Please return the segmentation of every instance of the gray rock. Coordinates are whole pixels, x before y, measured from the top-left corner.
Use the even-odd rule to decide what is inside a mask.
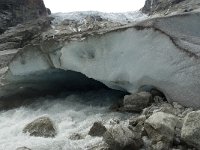
[[[17,51],[21,49],[10,49],[12,50],[0,51],[0,69],[4,67],[8,66],[8,64],[13,58],[17,52]]]
[[[176,111],[171,104],[170,104],[166,102],[161,102],[163,103],[154,103],[150,106],[144,109],[142,113],[144,115],[148,118],[149,117],[154,113],[157,112],[162,112],[171,114],[175,115],[175,111]]]
[[[103,134],[107,131],[106,127],[101,123],[103,122],[95,122],[91,128],[88,134],[91,136],[103,136]]]
[[[150,13],[157,12],[163,10],[165,10],[171,7],[172,7],[173,4],[177,4],[182,1],[185,1],[183,0],[166,0],[168,1],[164,0],[152,0],[154,1],[150,0],[146,0],[145,5],[142,10],[144,13]]]
[[[37,18],[41,16],[46,16],[48,13],[46,8],[45,7],[43,0],[22,0],[18,1],[14,0],[1,0],[0,5],[0,34],[4,32],[9,27],[17,25],[17,24],[32,20]]]
[[[139,149],[143,144],[141,137],[141,135],[127,127],[125,126],[117,125],[109,129],[105,133],[103,137],[104,141],[108,144],[109,148],[113,149],[114,150],[122,150]]]
[[[175,102],[172,104],[170,104],[166,102],[161,102],[157,103],[154,103],[150,106],[144,109],[142,113],[144,115],[147,117],[151,116],[153,113],[158,112],[162,112],[174,115],[179,117],[184,118],[187,113],[191,111],[191,109],[189,108],[185,108],[179,104]]]
[[[183,117],[184,115],[184,117],[189,113],[193,111],[193,108],[186,108],[182,114]]]
[[[133,116],[133,117],[129,119],[129,124],[133,126],[135,126],[139,123],[142,123],[143,124],[147,118],[146,117],[145,115],[141,115],[137,117]]]
[[[20,43],[12,42],[6,42],[8,43],[4,43],[0,44],[0,51],[3,51],[9,49],[14,49],[19,47],[20,45]]]
[[[124,98],[123,102],[123,106],[122,110],[124,111],[135,112],[140,112],[152,102],[152,95],[150,93],[146,92],[139,92],[141,93],[137,93],[130,95],[126,95]]]
[[[68,139],[75,140],[79,140],[84,139],[83,135],[82,135],[78,133],[74,133],[68,137],[70,138]]]
[[[11,28],[2,34],[1,33],[0,40],[0,69],[4,67],[7,67],[13,58],[13,57],[17,55],[17,52],[21,51],[23,47],[27,44],[30,44],[33,39],[38,41],[37,37],[36,39],[35,36],[36,35],[40,35],[42,32],[50,27],[51,19],[48,17],[43,17],[45,18],[40,18],[36,20],[31,21]]]
[[[178,118],[176,116],[169,114],[161,112],[156,112],[158,113],[155,113],[146,120],[144,126],[146,131],[148,135],[152,141],[158,143],[156,142],[162,141],[168,143],[172,142],[173,140],[174,135],[175,131],[175,128],[178,122]]]
[[[51,137],[55,137],[56,135],[56,130],[53,123],[50,118],[46,117],[41,117],[37,119],[36,119],[30,123],[26,125],[24,129],[23,130],[24,133],[28,133],[31,135],[29,136],[44,137],[46,138]]]
[[[194,148],[200,149],[200,111],[194,111],[189,113],[188,113],[185,118],[184,121],[183,126],[181,132],[181,139],[186,143],[189,145],[196,147]]]
[[[145,85],[141,86],[138,90],[138,92],[147,92],[151,93],[153,101],[157,100],[155,99],[165,100],[166,99],[164,94],[162,93],[164,92],[162,92],[155,87],[151,85]]]
[[[170,148],[168,143],[161,141],[159,141],[155,144],[154,144],[151,146],[153,150],[169,150]]]
[[[164,14],[168,14],[176,11],[183,12],[188,12],[198,8],[199,3],[200,4],[199,0],[146,0],[144,7],[142,8],[142,12],[145,13],[152,15],[150,14],[157,14],[159,13]]]

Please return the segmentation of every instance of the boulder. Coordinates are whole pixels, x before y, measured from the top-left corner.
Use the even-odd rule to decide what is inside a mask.
[[[51,137],[55,137],[56,135],[56,130],[53,123],[51,119],[47,117],[42,117],[35,119],[35,120],[28,124],[27,124],[23,130],[24,133],[28,133],[31,135],[29,136],[43,137],[47,138]]]
[[[112,127],[106,131],[104,135],[103,136],[104,141],[108,144],[109,148],[115,150],[124,150],[135,149],[139,149],[143,144],[141,137],[141,135],[139,133],[135,132],[130,128],[126,126],[122,125],[117,125],[113,127]]]
[[[176,102],[174,102],[171,104],[163,101],[163,102],[154,103],[150,106],[142,110],[144,111],[141,113],[147,117],[151,116],[153,113],[158,112],[162,112],[174,115],[179,117],[184,118],[187,113],[193,110],[191,109],[193,108],[185,108],[181,105]]]
[[[142,115],[145,115],[147,118],[151,116],[153,113],[158,112],[162,112],[170,114],[173,114],[174,116],[175,111],[172,105],[168,103],[164,102],[160,103],[154,103],[150,106],[144,109],[143,110]]]
[[[200,149],[200,111],[195,111],[188,113],[184,119],[183,126],[181,132],[181,139],[186,143],[189,145],[193,146],[198,149]]]
[[[152,102],[152,95],[150,93],[146,92],[138,92],[140,93],[136,93],[131,95],[127,95],[124,97],[122,110],[124,111],[133,112],[140,112]]]
[[[156,143],[160,141],[167,142],[165,143],[170,143],[174,140],[173,139],[175,131],[175,128],[178,122],[179,121],[177,117],[173,115],[161,112],[156,112],[158,113],[155,113],[146,120],[144,126],[145,130],[150,138],[154,143]]]
[[[101,123],[103,122],[95,122],[91,128],[88,134],[91,136],[103,136],[103,134],[107,131],[106,127]]]

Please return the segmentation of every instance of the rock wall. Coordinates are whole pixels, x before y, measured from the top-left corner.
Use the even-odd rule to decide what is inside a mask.
[[[0,3],[0,34],[4,32],[8,27],[14,26],[20,23],[38,18],[38,17],[47,15],[48,13],[48,11],[45,6],[43,0],[1,0]]]

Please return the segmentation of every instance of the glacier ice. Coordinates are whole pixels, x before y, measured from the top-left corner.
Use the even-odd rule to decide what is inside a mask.
[[[9,65],[9,73],[16,76],[26,75],[41,70],[45,70],[52,67],[67,70],[71,70],[83,73],[90,78],[100,81],[110,87],[116,89],[125,90],[129,92],[135,92],[141,85],[151,85],[156,87],[164,93],[169,101],[176,101],[186,106],[200,107],[200,78],[199,47],[199,41],[198,41],[200,33],[198,30],[200,23],[200,13],[191,13],[191,14],[171,16],[167,17],[150,19],[139,23],[135,25],[128,25],[110,30],[90,32],[84,38],[84,33],[76,33],[72,36],[63,34],[54,37],[53,40],[62,41],[62,47],[53,51],[51,50],[43,52],[40,47],[32,45],[27,50],[22,52],[22,54],[17,56]],[[77,38],[82,34],[81,39]]]
[[[141,11],[137,11],[121,13],[107,13],[95,11],[85,11],[83,12],[79,11],[81,12],[77,12],[61,13],[56,13],[51,15],[56,19],[54,19],[53,24],[55,25],[60,23],[66,19],[75,20],[81,22],[83,22],[85,18],[85,17],[90,16],[99,16],[104,19],[107,19],[114,22],[118,22],[124,24],[128,23],[126,22],[131,22],[136,21],[143,20],[147,18],[147,15],[143,14]]]

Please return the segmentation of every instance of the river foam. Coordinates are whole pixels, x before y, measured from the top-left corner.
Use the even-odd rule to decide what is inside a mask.
[[[123,120],[127,118],[130,114],[123,114],[114,112],[110,112],[108,108],[113,102],[118,100],[122,96],[117,93],[105,90],[99,90],[101,91],[96,91],[77,93],[71,93],[66,96],[62,98],[57,98],[47,97],[38,99],[32,104],[28,106],[0,112],[0,150],[14,150],[18,147],[26,146],[32,150],[81,150],[92,149],[92,147],[103,144],[102,138],[95,138],[88,135],[87,134],[90,128],[95,121],[103,121],[106,126],[110,126],[110,122],[114,119],[119,118]],[[22,133],[24,126],[35,119],[42,116],[47,116],[51,118],[54,122],[58,133],[56,137],[52,138],[32,137],[27,134]],[[80,133],[85,135],[85,139],[73,141],[68,138],[72,133]]]

